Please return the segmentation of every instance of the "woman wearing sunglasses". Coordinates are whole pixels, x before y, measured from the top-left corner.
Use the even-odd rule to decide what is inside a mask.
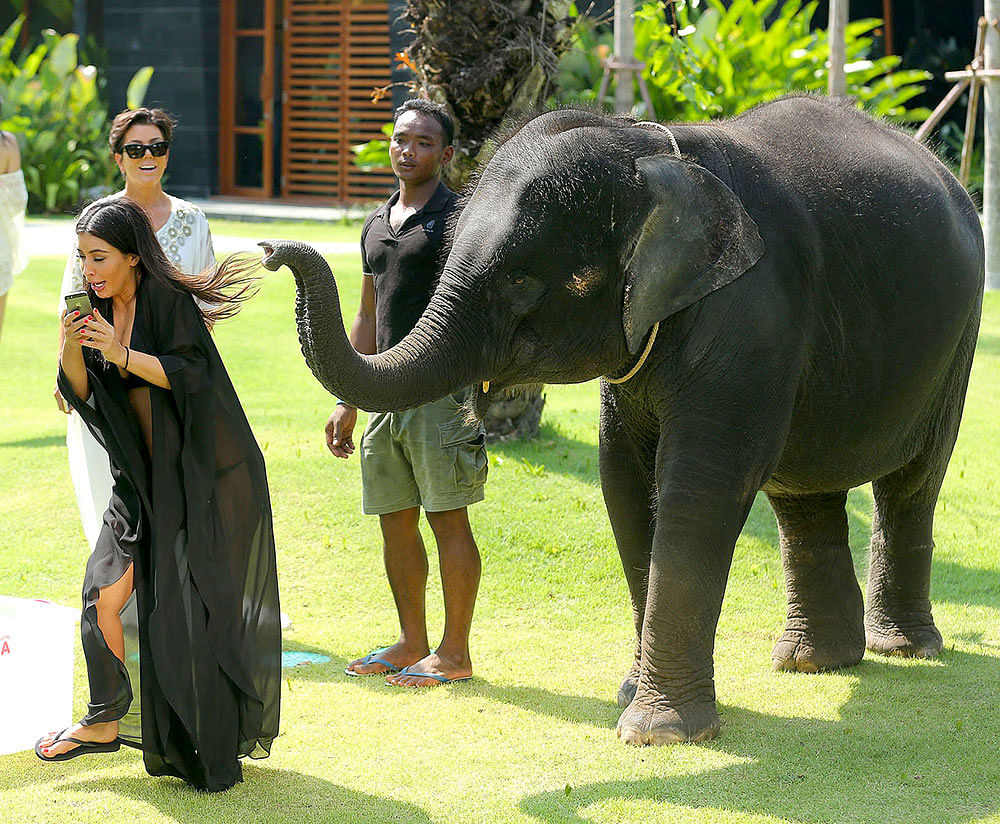
[[[113,119],[109,135],[110,148],[124,179],[124,189],[111,197],[125,196],[140,205],[149,217],[157,240],[169,261],[183,274],[198,274],[216,265],[208,222],[203,212],[196,206],[163,191],[161,181],[167,166],[175,122],[168,112],[158,108],[139,108],[121,112]],[[55,396],[60,409],[69,414],[67,436],[70,468],[86,537],[93,547],[102,524],[101,520],[111,489],[111,478],[107,455],[56,389]],[[84,279],[74,247],[66,266],[60,296],[60,313],[66,293],[84,291]]]

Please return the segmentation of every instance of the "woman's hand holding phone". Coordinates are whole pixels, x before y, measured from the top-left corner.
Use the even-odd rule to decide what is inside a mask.
[[[90,316],[85,319],[80,340],[80,345],[100,350],[107,361],[122,367],[125,362],[126,351],[124,346],[115,339],[113,326],[102,317],[99,311],[95,308]]]
[[[64,346],[70,346],[79,348],[83,341],[85,334],[85,327],[90,317],[89,315],[83,315],[76,309],[68,309],[63,312],[62,318],[64,337]]]

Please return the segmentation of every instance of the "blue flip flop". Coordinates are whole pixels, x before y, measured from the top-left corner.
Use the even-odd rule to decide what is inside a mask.
[[[443,684],[451,684],[471,680],[472,676],[467,676],[452,678],[428,672],[412,672],[410,665],[398,671],[398,675],[407,675],[420,678],[428,678],[433,679]],[[394,686],[406,686],[393,683]]]
[[[362,658],[358,665],[361,666],[366,666],[370,664],[381,664],[387,668],[389,672],[377,672],[361,673],[345,668],[345,674],[351,677],[356,677],[380,675],[386,675],[400,672],[400,668],[384,659],[379,657],[390,648],[387,647],[374,650]]]

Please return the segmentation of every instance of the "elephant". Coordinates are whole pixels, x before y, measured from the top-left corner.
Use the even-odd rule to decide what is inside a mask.
[[[634,659],[618,693],[618,737],[636,745],[707,740],[720,731],[714,681],[714,640],[735,544],[758,492],[764,492],[777,517],[788,617],[771,656],[775,669],[806,672],[850,667],[865,654],[935,657],[943,648],[929,600],[934,508],[957,435],[977,337],[984,285],[984,243],[976,209],[961,185],[938,159],[911,137],[843,102],[803,94],[772,100],[729,120],[663,126],[577,109],[537,114],[502,136],[467,197],[430,303],[411,333],[395,347],[374,356],[358,355],[346,339],[334,278],[324,260],[304,243],[264,242],[267,269],[287,264],[295,276],[297,322],[305,359],[325,389],[366,410],[406,409],[473,385],[470,409],[481,416],[496,394],[525,383],[576,383],[600,377],[599,464],[604,498],[629,589],[636,636]],[[845,503],[848,490],[871,481],[874,501],[867,594],[864,599],[851,560]]]

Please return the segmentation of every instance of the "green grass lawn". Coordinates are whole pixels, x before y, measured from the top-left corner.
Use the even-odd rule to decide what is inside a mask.
[[[359,461],[335,461],[325,450],[322,428],[332,402],[307,372],[293,327],[293,281],[285,271],[266,275],[262,292],[236,320],[217,328],[219,345],[267,460],[274,512],[283,607],[294,620],[284,648],[324,653],[332,663],[285,670],[281,733],[268,760],[245,764],[245,782],[222,796],[198,794],[176,780],[149,778],[135,750],[46,766],[28,752],[0,758],[0,820],[7,822],[255,822],[416,822],[420,824],[658,822],[922,822],[938,824],[1000,820],[1000,539],[997,468],[1000,458],[1000,295],[989,295],[962,431],[939,506],[932,595],[946,650],[938,662],[891,660],[870,656],[850,671],[817,675],[774,673],[769,653],[783,626],[784,598],[775,522],[763,498],[757,502],[738,545],[715,646],[722,735],[708,744],[634,750],[615,739],[616,689],[631,659],[632,633],[626,590],[599,489],[596,452],[597,386],[550,387],[539,441],[491,448],[488,500],[471,511],[485,566],[473,637],[474,681],[452,687],[410,692],[342,674],[346,661],[395,639],[395,614],[383,573],[377,520],[360,515]],[[63,260],[42,257],[14,282],[0,348],[0,593],[77,606],[86,553],[67,467],[63,418],[52,401],[56,331],[55,307]],[[849,496],[851,543],[862,578],[872,507],[868,489]],[[358,258],[333,258],[349,318],[357,306]],[[428,607],[432,636],[440,632],[443,614],[438,576],[432,574]],[[75,711],[82,715],[87,693],[82,656],[77,653]]]
[[[327,242],[347,242],[357,245],[363,220],[343,220],[330,222],[310,221],[267,221],[253,222],[212,218],[211,223],[212,234],[219,237],[224,235],[257,239],[270,237],[281,238],[292,238],[306,242],[322,241]]]

